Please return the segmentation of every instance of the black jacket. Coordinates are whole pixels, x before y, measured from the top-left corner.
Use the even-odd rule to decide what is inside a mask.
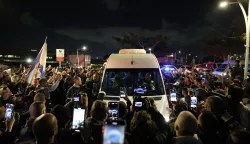
[[[0,135],[0,144],[15,144],[15,137],[13,133],[11,132],[5,132],[1,134]]]
[[[19,140],[17,141],[21,142],[29,140],[35,140],[35,137],[32,130],[32,126],[35,120],[36,119],[28,119],[26,124],[22,129],[20,133]]]
[[[79,94],[82,90],[83,92],[83,88],[82,87],[78,87],[74,85],[68,89],[66,96],[66,98],[72,98],[73,96]]]

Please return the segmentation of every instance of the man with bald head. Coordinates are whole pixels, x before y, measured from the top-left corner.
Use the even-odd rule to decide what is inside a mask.
[[[69,98],[71,98],[75,95],[79,94],[82,88],[81,89],[82,83],[81,78],[77,76],[76,76],[72,79],[74,79],[74,85],[68,89],[66,97]]]
[[[37,144],[50,144],[54,143],[55,139],[55,135],[57,134],[57,121],[56,117],[52,114],[47,113],[40,116],[35,120],[32,129],[33,127],[33,132],[36,138],[36,140]]]
[[[34,97],[34,102],[42,102],[40,103],[46,104],[46,100],[45,95],[41,93],[37,93]]]
[[[46,108],[44,103],[40,102],[34,102],[30,105],[29,112],[30,116],[26,123],[26,124],[22,130],[21,130],[20,134],[19,139],[18,141],[20,142],[29,140],[33,140],[35,139],[34,135],[32,131],[32,126],[36,118],[40,116],[41,115],[46,113]]]
[[[174,138],[175,144],[202,144],[202,142],[197,138],[199,137],[195,136],[196,133],[198,129],[198,125],[196,117],[190,112],[188,111],[182,111],[178,116],[175,122],[175,125],[174,125],[176,132],[176,138]]]

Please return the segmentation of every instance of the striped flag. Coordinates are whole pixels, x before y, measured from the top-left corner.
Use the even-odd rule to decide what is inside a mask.
[[[34,84],[34,80],[37,78],[44,78],[45,76],[46,63],[47,55],[47,41],[46,43],[47,38],[47,36],[45,40],[45,41],[41,49],[32,65],[29,71],[26,76],[26,81],[30,84]]]

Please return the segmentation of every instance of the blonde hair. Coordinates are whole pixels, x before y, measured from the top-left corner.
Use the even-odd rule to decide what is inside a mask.
[[[11,82],[16,83],[18,82],[20,78],[19,77],[18,75],[13,75],[11,78]]]
[[[4,96],[8,91],[8,87],[6,86],[2,87],[0,89],[0,96]]]
[[[182,111],[178,116],[175,122],[175,129],[177,125],[178,127],[178,131],[180,135],[181,136],[185,136],[187,134],[195,134],[198,128],[198,125],[196,117],[190,112],[188,111]]]

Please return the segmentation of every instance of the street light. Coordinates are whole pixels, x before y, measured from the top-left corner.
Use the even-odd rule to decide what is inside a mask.
[[[228,1],[223,1],[220,3],[220,7],[223,7],[221,8],[228,6]]]
[[[86,50],[88,48],[85,46],[81,49]]]
[[[188,55],[191,56],[191,54]]]
[[[32,59],[31,58],[27,58],[26,61],[27,63],[31,63],[32,61]]]
[[[82,48],[77,49],[77,54],[78,66],[79,69],[79,55],[78,51],[81,50],[85,50],[83,51],[87,50],[87,47],[85,46]],[[85,64],[85,55],[84,57],[84,66]]]
[[[181,51],[178,52],[181,53]]]
[[[150,51],[150,54],[152,49],[151,48],[147,49]]]
[[[241,0],[237,0],[237,2],[231,2],[223,1],[220,3],[220,7],[225,7],[230,4],[239,4],[240,7],[242,11],[244,17],[246,29],[246,43],[245,48],[246,46],[245,58],[245,62],[244,75],[244,79],[248,78],[247,77],[248,68],[249,52],[249,44],[250,34],[249,36],[250,32],[249,30],[250,24],[250,16],[249,18],[250,12],[250,0],[248,2],[248,16],[245,9],[240,1]]]

